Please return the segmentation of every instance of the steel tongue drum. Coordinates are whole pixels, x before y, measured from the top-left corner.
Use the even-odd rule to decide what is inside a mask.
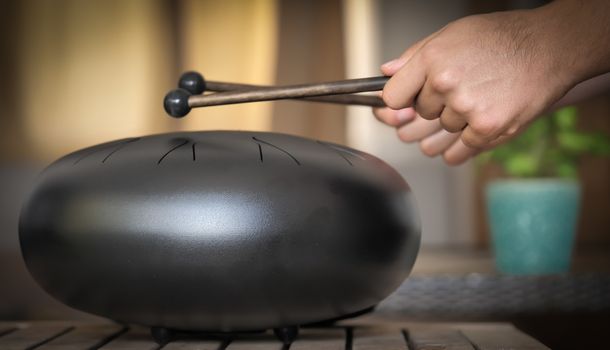
[[[339,145],[276,133],[212,131],[160,134],[105,143],[71,153],[51,164],[40,176],[22,210],[19,228],[22,253],[28,269],[40,286],[55,298],[74,308],[127,324],[132,323],[151,327],[153,335],[160,343],[167,342],[175,331],[220,332],[245,332],[272,329],[286,343],[296,336],[298,326],[349,317],[371,309],[400,285],[412,268],[420,243],[420,223],[412,192],[406,182],[393,168],[372,155]]]
[[[21,248],[27,267],[38,283],[52,296],[72,307],[121,322],[138,324],[165,329],[233,332],[292,327],[342,317],[372,308],[399,286],[409,273],[419,248],[420,224],[412,193],[404,180],[393,168],[374,156],[341,146],[282,134],[246,132],[193,132],[164,134],[116,141],[87,148],[65,156],[48,167],[40,177],[21,213],[20,224]]]

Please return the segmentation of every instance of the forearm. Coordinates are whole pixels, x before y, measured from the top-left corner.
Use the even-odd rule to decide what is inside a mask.
[[[577,103],[590,98],[594,97],[610,90],[610,73],[606,73],[582,82],[577,85],[573,88],[562,98],[552,106],[552,110]]]
[[[555,56],[554,65],[557,72],[564,72],[560,78],[572,87],[579,83],[610,71],[610,2],[606,0],[557,0],[549,4],[533,11],[536,20],[540,21],[537,32],[532,35],[539,36],[541,54]]]

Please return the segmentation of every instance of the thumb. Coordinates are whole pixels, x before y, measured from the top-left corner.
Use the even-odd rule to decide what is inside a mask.
[[[392,76],[399,70],[412,58],[414,54],[418,51],[430,40],[440,33],[442,29],[416,42],[403,52],[400,57],[389,61],[381,65],[381,70],[384,75],[388,76]]]

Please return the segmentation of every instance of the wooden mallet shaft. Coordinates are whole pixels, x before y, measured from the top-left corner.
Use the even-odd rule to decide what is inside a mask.
[[[338,104],[357,105],[375,107],[385,107],[385,104],[379,96],[347,94],[342,94],[340,95],[336,95],[318,96],[299,98],[301,100],[316,102],[333,103]],[[236,91],[242,90],[243,91],[249,91],[263,88],[267,88],[267,86],[223,82],[217,81],[206,81],[206,90],[209,91],[219,92]]]
[[[206,95],[192,95],[188,97],[188,107],[198,107],[265,101],[320,96],[347,94],[370,91],[377,91],[382,90],[389,77],[380,76],[376,77],[320,83],[273,87],[262,87],[246,91],[229,91]]]

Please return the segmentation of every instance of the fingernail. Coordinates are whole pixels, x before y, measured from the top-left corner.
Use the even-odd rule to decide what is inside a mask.
[[[401,109],[396,112],[396,117],[399,122],[402,123],[409,121],[413,116],[409,109]]]
[[[396,58],[381,65],[382,69],[387,70],[394,70],[398,68],[402,65],[404,64],[403,59],[401,58]]]

